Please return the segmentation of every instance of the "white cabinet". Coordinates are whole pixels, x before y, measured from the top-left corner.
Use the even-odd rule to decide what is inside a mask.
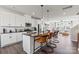
[[[7,34],[1,34],[1,47],[3,47],[14,43],[22,41],[22,34],[20,33],[11,33]]]
[[[19,15],[15,15],[15,22],[16,26],[22,26],[20,16]]]
[[[34,50],[34,45],[33,47],[34,43],[34,37],[26,36],[28,35],[23,35],[23,49],[26,53],[31,54],[33,54]]]
[[[16,41],[18,42],[22,41],[22,33],[17,33],[16,36]]]
[[[19,15],[15,14],[12,14],[9,16],[10,20],[10,25],[13,26],[24,26],[25,20],[24,16]]]
[[[19,26],[25,26],[25,18],[24,17],[19,15]]]
[[[32,21],[31,16],[25,16],[25,23],[32,23]]]
[[[25,26],[25,20],[24,16],[16,15],[15,18],[15,22],[16,26]]]
[[[40,46],[41,45],[37,42],[35,42],[35,48],[34,47],[34,37],[33,36],[23,35],[23,49],[26,53],[31,54],[35,53],[34,52],[34,48],[35,50],[36,48]],[[40,48],[36,49],[38,50]]]
[[[3,47],[16,42],[16,38],[15,38],[14,34],[5,34],[1,35],[1,47]]]
[[[9,15],[10,22],[9,20],[10,23],[10,26],[16,26],[15,23],[15,14],[13,14]]]
[[[20,16],[21,18],[20,17],[21,23],[22,24],[20,25],[25,26],[25,17],[24,16]]]
[[[2,47],[8,44],[9,41],[8,40],[12,41],[10,40],[8,35],[4,34],[5,35],[1,35],[1,47]],[[5,42],[5,43],[4,44],[4,42]]]
[[[3,26],[9,26],[9,16],[5,14],[6,15],[0,15],[1,19],[0,18],[1,23],[0,21],[2,27]]]
[[[0,14],[0,26],[25,26],[25,17],[17,14]]]

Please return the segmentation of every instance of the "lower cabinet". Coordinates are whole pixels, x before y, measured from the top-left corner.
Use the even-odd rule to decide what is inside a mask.
[[[18,42],[22,41],[22,33],[17,33],[16,36],[16,41]]]
[[[33,54],[34,50],[34,37],[29,36],[27,35],[23,35],[23,50],[28,54]]]
[[[22,37],[21,33],[11,33],[9,34],[2,34],[1,37],[1,47],[3,47],[17,42],[22,41]]]

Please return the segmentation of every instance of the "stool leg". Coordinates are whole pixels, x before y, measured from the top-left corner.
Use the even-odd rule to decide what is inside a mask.
[[[41,43],[40,45],[41,49],[43,47],[43,43]]]
[[[52,41],[55,43],[59,43],[59,41],[57,40]]]

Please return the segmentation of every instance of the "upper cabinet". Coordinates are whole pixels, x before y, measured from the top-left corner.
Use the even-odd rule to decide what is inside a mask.
[[[15,23],[15,14],[11,14],[10,16],[9,14],[9,22],[10,26],[16,26]]]
[[[25,26],[25,23],[28,21],[26,21],[24,16],[18,14],[8,13],[6,14],[0,14],[0,26]],[[31,21],[30,20],[30,22],[31,22]]]
[[[18,26],[25,26],[25,20],[24,16],[16,15],[15,16],[15,25]]]
[[[10,25],[9,16],[9,15],[4,14],[0,14],[0,26],[9,26]]]
[[[27,15],[25,15],[25,23],[32,23],[31,17]]]
[[[20,20],[19,18],[20,24],[20,26],[25,26],[25,20],[24,16],[19,16]]]

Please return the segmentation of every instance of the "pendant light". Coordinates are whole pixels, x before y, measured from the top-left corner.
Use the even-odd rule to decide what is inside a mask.
[[[44,33],[44,21],[43,10],[44,5],[39,5],[41,6],[42,14],[42,18],[41,19],[42,25],[41,25],[43,33]]]
[[[42,15],[42,20],[43,18],[43,6],[45,5],[41,5]]]
[[[49,9],[47,9],[47,21],[49,17]]]

